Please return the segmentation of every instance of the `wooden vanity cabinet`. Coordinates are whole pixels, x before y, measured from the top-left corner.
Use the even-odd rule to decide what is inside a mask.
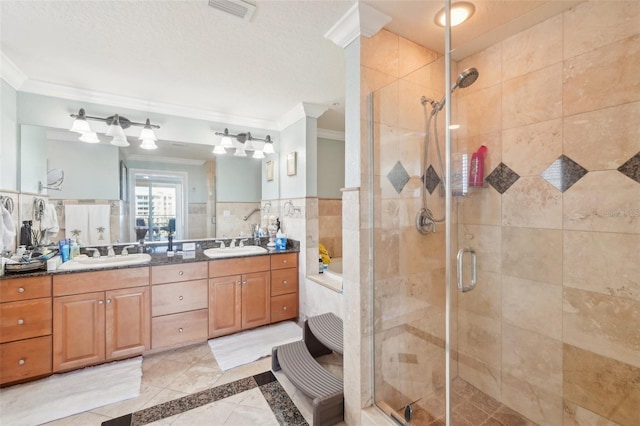
[[[209,262],[209,337],[213,338],[256,327],[270,323],[270,256],[256,256],[240,258],[213,260]]]
[[[53,372],[64,371],[140,354],[150,348],[150,309],[149,268],[129,268],[127,269],[66,274],[53,277]]]
[[[51,276],[4,279],[0,281],[0,385],[23,380],[48,374],[52,372],[51,356],[52,352],[52,319]]]
[[[151,268],[152,296],[152,349],[175,347],[207,340],[208,332],[208,268],[206,262],[195,262],[183,264],[155,266]]]

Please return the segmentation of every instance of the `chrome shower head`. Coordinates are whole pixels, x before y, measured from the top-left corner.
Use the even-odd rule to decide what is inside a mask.
[[[457,87],[466,88],[470,86],[478,79],[479,73],[477,69],[473,67],[466,69],[461,73],[459,75],[457,80],[451,88],[451,94]],[[446,100],[446,94],[437,105],[433,108],[432,114],[436,114],[438,112],[444,107]]]
[[[478,79],[479,73],[476,68],[472,67],[464,70],[459,76],[456,82],[451,90],[456,90],[454,89],[458,87],[465,88],[470,86]]]

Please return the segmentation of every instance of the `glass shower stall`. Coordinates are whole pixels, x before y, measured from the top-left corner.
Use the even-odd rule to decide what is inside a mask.
[[[456,28],[451,29],[450,45],[437,53],[385,29],[362,43],[362,79],[371,78],[367,121],[373,159],[371,167],[374,256],[373,263],[374,403],[397,423],[420,425],[545,425],[640,424],[640,202],[640,4],[636,1],[579,1],[504,36],[480,50],[462,57],[456,52]],[[365,52],[387,51],[384,64]]]

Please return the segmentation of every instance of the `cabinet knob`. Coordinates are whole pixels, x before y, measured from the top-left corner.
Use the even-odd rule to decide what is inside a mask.
[[[24,293],[25,289],[22,287],[21,287],[17,289],[18,293]]]
[[[183,296],[179,296],[178,298],[181,302],[183,300]]]
[[[242,281],[242,284],[245,285],[247,284],[247,281]]]
[[[288,284],[287,280],[283,280],[283,285],[287,285]]]
[[[107,299],[106,303],[109,304],[111,304],[112,300],[113,299],[108,298],[110,299]]]
[[[285,259],[284,258],[282,262],[285,264],[287,263],[287,260]]]
[[[100,305],[104,303],[104,301],[103,300],[99,300],[98,303],[99,305],[100,303]]]
[[[240,285],[242,284],[242,281],[237,281],[237,284]]]
[[[180,334],[181,333],[183,332],[183,328],[179,328],[178,330]]]
[[[25,360],[23,359],[21,359],[18,361],[18,365],[23,365],[25,364]]]
[[[178,275],[179,274],[181,276],[185,273],[183,271],[179,271]]]
[[[286,311],[287,310],[287,306],[283,306],[283,310]]]
[[[22,325],[24,324],[24,320],[22,319],[18,319],[17,322],[18,325]]]

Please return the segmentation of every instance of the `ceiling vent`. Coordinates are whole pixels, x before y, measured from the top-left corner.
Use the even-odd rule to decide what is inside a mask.
[[[209,0],[208,3],[212,8],[216,9],[243,19],[246,21],[250,21],[255,10],[256,6],[241,0]]]

